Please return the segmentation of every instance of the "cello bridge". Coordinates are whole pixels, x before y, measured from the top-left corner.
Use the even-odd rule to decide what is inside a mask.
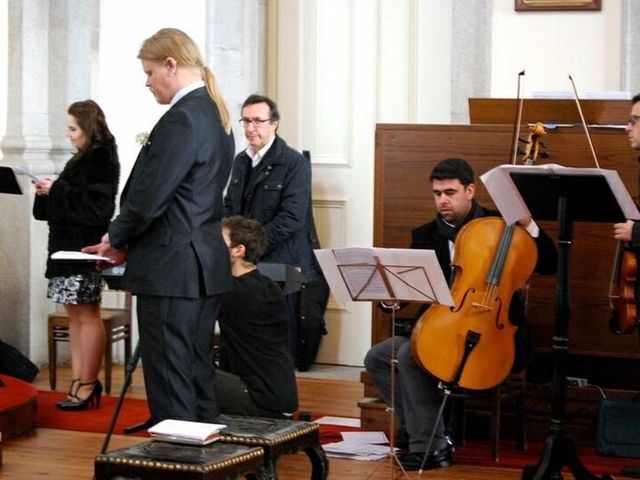
[[[492,307],[482,304],[474,302],[472,304],[473,307],[481,309],[485,311],[492,311],[493,309]]]

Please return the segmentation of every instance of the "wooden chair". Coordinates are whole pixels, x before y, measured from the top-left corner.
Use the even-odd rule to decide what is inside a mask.
[[[106,338],[104,362],[104,387],[107,394],[111,393],[112,363],[112,345],[118,341],[124,341],[125,365],[127,364],[131,355],[131,293],[125,292],[125,308],[101,308],[101,316],[104,323]],[[69,319],[66,312],[58,312],[49,315],[48,322],[49,378],[51,390],[56,389],[57,342],[69,342]]]
[[[495,461],[499,461],[499,449],[501,433],[503,424],[502,420],[505,415],[512,414],[517,418],[517,445],[519,450],[526,451],[527,447],[527,436],[525,410],[525,376],[524,372],[510,375],[499,385],[487,391],[471,391],[455,390],[450,394],[449,413],[446,417],[447,428],[453,435],[455,444],[465,444],[467,425],[467,418],[469,414],[489,416],[490,420],[490,428],[489,432],[491,456]],[[361,373],[361,381],[364,385],[365,399],[358,403],[361,414],[361,424],[364,429],[373,430],[381,430],[391,434],[388,430],[389,425],[388,408],[380,398],[377,389],[370,379],[366,371]],[[506,412],[504,406],[506,401],[511,401],[513,406]],[[400,422],[396,422],[396,431]]]
[[[506,413],[503,408],[503,402],[513,400],[514,405],[511,412],[516,418],[515,424],[517,439],[517,446],[520,451],[527,451],[527,436],[525,410],[526,371],[515,374],[511,374],[499,385],[486,391],[480,391],[467,392],[460,390],[454,390],[449,396],[453,400],[448,423],[451,431],[457,444],[465,444],[466,438],[467,414],[472,413],[489,417],[490,421],[489,431],[491,446],[491,455],[494,461],[499,461],[499,446],[502,427],[502,418]]]

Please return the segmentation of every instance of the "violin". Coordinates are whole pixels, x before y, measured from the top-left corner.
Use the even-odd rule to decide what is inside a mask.
[[[517,329],[509,320],[509,309],[512,297],[523,288],[534,271],[537,260],[537,248],[534,240],[523,227],[513,224],[508,226],[502,218],[486,217],[470,221],[461,229],[456,238],[452,266],[454,270],[454,280],[451,291],[456,307],[448,307],[435,303],[420,317],[412,332],[411,346],[414,357],[419,364],[434,376],[445,382],[472,390],[485,390],[500,384],[510,373],[515,357],[515,347],[514,336]],[[543,125],[539,123],[531,127],[523,160],[528,164],[532,164],[540,153],[540,138],[546,134]]]
[[[625,246],[625,242],[619,242],[616,250],[610,283],[609,294],[609,303],[612,314],[610,322],[610,328],[614,333],[621,334],[631,334],[638,326],[638,316],[635,289],[638,267],[636,254]]]

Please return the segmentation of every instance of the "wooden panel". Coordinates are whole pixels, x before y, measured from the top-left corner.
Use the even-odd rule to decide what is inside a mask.
[[[523,99],[522,124],[539,122],[562,124],[581,124],[579,112],[575,101],[570,99]],[[470,124],[496,124],[513,125],[516,120],[517,108],[517,99],[477,98],[469,98]],[[630,100],[581,100],[580,105],[587,124],[598,124],[605,125],[625,123],[628,117],[631,105]]]
[[[460,157],[469,161],[478,175],[497,165],[508,162],[513,127],[504,125],[403,125],[379,124],[376,129],[374,233],[374,246],[406,248],[410,245],[410,231],[435,217],[436,210],[428,179],[432,166],[446,157]],[[610,357],[640,357],[637,336],[617,336],[609,332],[608,286],[615,247],[611,224],[576,223],[571,258],[571,293],[570,348],[573,353]],[[636,195],[637,160],[629,145],[625,132],[619,129],[597,129],[592,132],[592,140],[602,168],[618,170],[631,195]],[[538,350],[550,350],[554,324],[555,277],[533,276],[529,297],[529,317]],[[553,129],[544,139],[549,157],[544,162],[576,167],[594,167],[587,140],[581,127]],[[389,318],[374,308],[372,340],[374,344],[390,335]],[[477,199],[485,206],[494,207],[487,193],[479,179]],[[538,223],[556,240],[557,236],[555,221]]]

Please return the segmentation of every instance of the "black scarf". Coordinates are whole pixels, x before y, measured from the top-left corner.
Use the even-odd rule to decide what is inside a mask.
[[[455,226],[452,225],[445,221],[439,213],[436,221],[438,232],[449,240],[454,242],[459,230],[471,220],[485,216],[486,210],[473,199],[471,208],[469,212],[462,222]]]

